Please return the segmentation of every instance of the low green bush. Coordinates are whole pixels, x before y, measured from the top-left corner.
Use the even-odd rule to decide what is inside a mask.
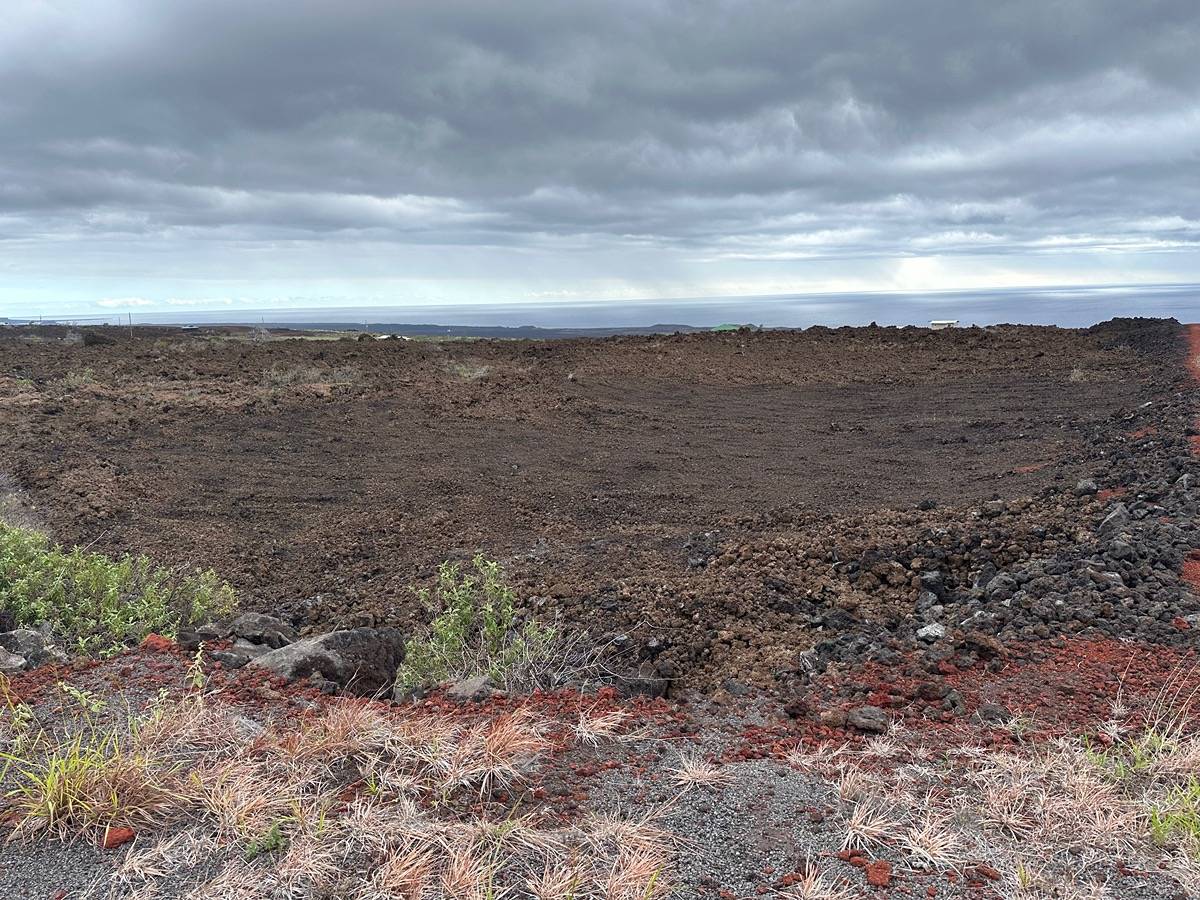
[[[48,622],[56,634],[82,652],[107,655],[154,632],[172,637],[181,625],[192,624],[211,617],[228,615],[236,606],[234,590],[210,570],[180,577],[166,568],[154,565],[148,557],[126,555],[118,559],[77,548],[66,550],[38,532],[0,522],[0,609],[24,628]]]
[[[435,590],[418,593],[435,614],[425,634],[407,641],[405,660],[397,674],[397,682],[405,689],[434,686],[445,681],[488,675],[497,683],[510,687],[538,687],[561,661],[555,645],[556,630],[532,620],[519,624],[515,610],[515,595],[505,580],[500,565],[477,554],[472,563],[473,573],[463,573],[458,564],[447,562],[440,565]]]

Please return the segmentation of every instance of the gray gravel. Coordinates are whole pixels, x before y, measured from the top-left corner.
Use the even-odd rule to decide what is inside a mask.
[[[0,897],[13,900],[52,900],[56,897],[75,898],[85,896],[96,883],[106,885],[113,868],[124,856],[124,850],[103,851],[89,844],[78,841],[69,843],[49,842],[43,838],[24,842],[0,842]]]
[[[661,804],[665,811],[658,823],[687,841],[680,849],[675,898],[696,898],[702,889],[728,888],[741,896],[753,896],[760,885],[768,885],[822,853],[838,851],[839,830],[809,818],[809,810],[823,810],[836,804],[836,795],[830,786],[773,761],[755,761],[724,766],[729,782],[717,787],[693,787],[683,791],[671,782],[668,770],[674,759],[667,754],[664,768],[655,779],[639,782],[620,770],[593,786],[590,796],[598,810],[638,817]],[[631,808],[629,798],[645,788],[649,803]]]

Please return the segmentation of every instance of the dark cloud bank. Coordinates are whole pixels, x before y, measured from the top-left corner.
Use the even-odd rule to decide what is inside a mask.
[[[288,241],[503,248],[570,254],[597,247],[664,250],[711,262],[935,254],[1034,255],[1093,250],[1166,254],[1195,251],[1200,231],[1200,5],[1183,2],[957,2],[695,0],[446,2],[95,0],[75,4],[10,0],[0,15],[0,251],[98,239],[118,252],[158,240],[246,248]]]

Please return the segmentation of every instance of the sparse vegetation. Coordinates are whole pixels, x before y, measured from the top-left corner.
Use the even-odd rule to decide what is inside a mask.
[[[235,605],[234,590],[211,571],[199,571],[182,577],[154,564],[147,556],[126,556],[116,559],[77,547],[67,551],[38,532],[0,522],[0,610],[11,616],[19,626],[30,627],[49,622],[54,631],[81,652],[103,654],[116,650],[153,632],[172,636],[181,625],[232,612]]]
[[[1014,898],[1122,895],[1137,878],[1165,896],[1200,887],[1200,731],[1178,690],[1156,710],[1145,708],[1171,664],[1193,659],[1197,608],[1174,574],[1189,544],[1187,498],[1196,494],[1181,425],[1182,396],[1097,431],[1104,457],[1122,461],[1116,472],[1067,446],[1063,483],[963,520],[963,502],[976,503],[980,472],[947,480],[918,508],[755,518],[709,513],[712,485],[724,486],[720,506],[761,506],[757,494],[730,494],[757,458],[745,445],[717,464],[697,427],[762,434],[759,382],[797,384],[844,377],[841,334],[769,335],[727,377],[702,340],[612,341],[600,355],[575,342],[510,356],[496,347],[336,345],[306,356],[301,345],[217,350],[196,371],[156,353],[108,351],[100,384],[51,404],[46,379],[104,357],[48,347],[45,364],[20,364],[42,395],[4,381],[15,436],[7,466],[23,480],[0,480],[0,518],[36,529],[39,523],[141,518],[131,543],[154,527],[237,572],[238,583],[273,579],[255,608],[286,618],[306,635],[336,627],[402,625],[415,604],[404,605],[394,572],[421,571],[440,545],[478,541],[509,548],[515,581],[482,556],[445,565],[425,595],[428,628],[378,634],[381,643],[410,636],[400,685],[419,688],[485,675],[509,694],[459,684],[408,706],[331,698],[351,664],[285,686],[266,670],[231,667],[266,645],[240,628],[187,657],[181,648],[148,641],[141,650],[67,670],[0,677],[0,886],[11,892],[34,839],[106,840],[116,829],[122,847],[72,877],[116,875],[109,900],[189,895],[224,900],[647,900],[667,892],[673,847],[647,819],[660,816],[684,840],[676,897],[728,894],[828,900],[931,888]],[[30,530],[0,547],[0,619],[53,623],[78,646],[103,655],[154,630],[170,634],[195,611],[184,591],[151,563],[55,547]],[[1060,405],[1048,432],[1027,412],[1047,393],[1034,383],[1025,396],[1012,359],[1033,359],[1057,383],[1110,381],[1125,361],[959,332],[955,350],[1017,393],[1015,405],[978,406],[981,391],[953,389],[917,425],[976,443],[990,423],[1019,421],[1029,441],[1001,453],[1005,473],[1034,474],[1056,463],[1046,447],[1070,413]],[[725,419],[694,415],[692,403],[634,434],[608,434],[593,441],[596,459],[563,468],[561,447],[539,456],[549,416],[578,422],[567,443],[580,445],[664,396],[641,388],[665,371],[705,390],[695,398],[708,411],[710,382],[744,389],[745,409]],[[863,384],[898,384],[905,398],[946,383],[954,360],[911,354],[906,335],[852,336],[900,367],[858,358]],[[357,391],[334,387],[338,362],[358,364],[374,404],[307,403],[300,441],[295,416],[259,415],[270,390],[294,401]],[[620,679],[593,693],[564,642],[592,649],[573,629],[586,621],[612,635]],[[924,587],[939,588],[945,634],[911,635],[907,618]],[[469,481],[500,427],[514,450],[488,469],[512,478],[490,494]],[[440,499],[396,519],[394,489],[416,467]],[[127,472],[161,473],[161,448],[173,443],[177,477],[146,478],[154,504],[128,504]],[[994,608],[1009,610],[995,620],[950,618],[956,600],[979,584]],[[871,430],[867,406],[849,402],[820,433]],[[1091,533],[1122,497],[1130,518],[1119,539]],[[896,655],[864,661],[881,622],[902,622],[888,640]],[[233,419],[255,420],[255,441],[219,448]],[[1015,596],[1062,591],[1053,621]],[[215,492],[202,511],[187,494],[222,479],[252,489]],[[866,616],[810,617],[811,607],[859,603]],[[582,366],[595,375],[588,390],[563,392],[563,375]],[[686,444],[676,481],[652,461]],[[1053,638],[1027,643],[1025,628],[1044,618]],[[1092,479],[1069,503],[1073,466]],[[596,468],[637,474],[642,492]],[[1105,447],[1138,444],[1147,453],[1108,456]],[[521,698],[527,688],[568,684],[570,689]],[[1105,394],[1070,385],[1081,404]],[[831,443],[840,454],[876,441]],[[265,544],[242,553],[246,533]]]
[[[360,376],[358,371],[350,367],[297,366],[289,367],[274,366],[263,374],[260,384],[266,390],[274,392],[289,388],[303,386],[325,386],[350,385],[356,383]]]
[[[1037,727],[1032,721],[1020,729],[1018,750],[996,750],[961,743],[940,754],[910,740],[902,730],[891,736],[890,765],[881,768],[879,745],[799,747],[787,760],[808,774],[835,781],[842,804],[842,849],[878,854],[890,850],[916,871],[958,869],[973,859],[984,860],[997,871],[1002,897],[1078,897],[1100,889],[1103,872],[1080,861],[1117,857],[1161,862],[1170,853],[1166,869],[1190,891],[1200,887],[1200,733],[1196,733],[1192,696],[1179,686],[1192,681],[1191,670],[1175,676],[1145,709],[1131,709],[1120,699],[1112,707],[1116,718],[1083,737],[1034,738]]]
[[[435,590],[420,592],[421,599],[435,614],[426,634],[407,642],[405,660],[397,674],[397,681],[405,688],[429,687],[448,680],[487,675],[500,685],[531,687],[540,686],[562,665],[561,647],[556,647],[556,630],[531,619],[521,625],[515,611],[516,598],[497,563],[477,554],[472,563],[473,574],[464,573],[458,564],[447,562],[440,565]]]
[[[253,722],[213,694],[193,694],[181,701],[158,701],[101,730],[84,716],[39,732],[35,742],[18,751],[8,737],[12,706],[0,713],[0,745],[11,768],[5,807],[18,835],[101,838],[111,828],[190,824],[135,846],[112,876],[112,897],[141,896],[185,878],[202,880],[191,896],[244,898],[345,896],[363,900],[404,897],[479,898],[510,896],[619,900],[653,900],[666,894],[672,839],[650,821],[592,818],[564,825],[548,812],[526,812],[506,799],[520,792],[552,744],[543,734],[554,724],[523,708],[472,721],[414,712],[365,701],[340,700],[304,720],[288,718],[277,724]],[[336,893],[348,876],[356,885],[349,893]]]
[[[46,386],[47,392],[54,396],[63,397],[97,385],[98,378],[94,370],[90,368],[68,372],[61,377],[47,382]]]
[[[448,364],[449,370],[453,376],[460,380],[470,382],[483,380],[491,373],[492,367],[488,365],[469,361],[455,361]]]

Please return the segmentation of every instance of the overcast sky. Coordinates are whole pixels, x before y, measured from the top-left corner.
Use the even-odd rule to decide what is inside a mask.
[[[1194,0],[1005,0],[802,0],[507,0],[470,3],[447,0],[3,0],[0,4],[0,314],[294,305],[510,302],[1022,285],[1200,281],[1200,5]]]

